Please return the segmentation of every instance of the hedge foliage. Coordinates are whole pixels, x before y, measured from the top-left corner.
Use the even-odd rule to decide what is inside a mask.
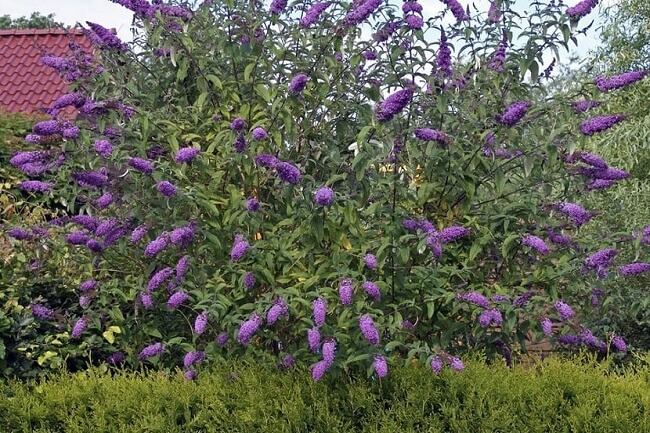
[[[248,362],[224,364],[202,373],[197,382],[186,381],[181,373],[168,376],[159,373],[107,372],[96,369],[73,375],[63,375],[37,382],[7,382],[2,385],[0,401],[0,430],[17,432],[182,432],[436,432],[650,432],[650,358],[646,357],[639,365],[622,372],[612,372],[611,365],[580,359],[571,362],[549,359],[531,368],[488,365],[481,361],[470,361],[462,374],[447,369],[435,376],[426,368],[416,365],[394,369],[387,378],[369,382],[365,380],[352,381],[330,377],[316,384],[302,371],[280,372]]]

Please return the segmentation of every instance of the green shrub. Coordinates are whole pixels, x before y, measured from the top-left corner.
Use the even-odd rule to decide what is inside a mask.
[[[387,379],[372,381],[328,378],[316,384],[302,371],[281,372],[250,362],[231,363],[203,372],[197,382],[186,381],[181,372],[168,375],[152,372],[145,374],[92,369],[85,373],[54,376],[50,379],[24,383],[10,381],[3,384],[0,402],[0,426],[11,432],[43,431],[88,432],[301,432],[527,432],[650,432],[650,426],[650,357],[635,368],[616,373],[607,365],[580,358],[572,362],[549,359],[529,369],[518,366],[512,369],[499,365],[488,365],[481,361],[470,361],[464,373],[445,370],[438,376],[418,365],[397,368]]]

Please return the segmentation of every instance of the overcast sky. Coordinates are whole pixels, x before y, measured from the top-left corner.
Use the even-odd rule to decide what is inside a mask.
[[[68,25],[73,25],[78,22],[83,23],[87,21],[95,22],[105,27],[116,29],[120,38],[126,42],[132,39],[130,28],[132,13],[127,9],[108,0],[0,0],[0,15],[8,14],[13,18],[28,16],[33,12],[37,11],[44,15],[55,14],[55,19]],[[595,30],[597,26],[596,24],[586,39],[582,39],[578,52],[582,55],[587,54],[589,50],[595,47],[598,42]],[[420,3],[424,5],[424,17],[438,13],[444,6],[440,0],[427,0]],[[484,0],[474,0],[475,4],[484,5],[487,9],[488,2]],[[596,9],[585,21],[590,18],[594,19],[599,16]],[[612,4],[617,0],[602,0],[601,4]],[[568,4],[573,5],[580,0],[567,0]],[[468,0],[461,0],[461,4],[468,4]],[[449,12],[446,18],[453,19]]]

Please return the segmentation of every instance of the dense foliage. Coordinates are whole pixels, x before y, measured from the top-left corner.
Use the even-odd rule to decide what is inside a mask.
[[[313,383],[304,372],[282,373],[250,363],[228,364],[202,373],[197,384],[186,382],[180,372],[167,376],[158,373],[140,374],[122,372],[109,375],[93,371],[74,375],[57,375],[46,381],[19,383],[10,382],[0,385],[0,424],[12,432],[53,431],[80,432],[243,432],[252,431],[279,432],[467,432],[490,431],[561,432],[650,432],[650,418],[646,415],[650,404],[650,371],[647,364],[638,368],[613,374],[605,364],[548,361],[532,369],[514,368],[471,361],[462,375],[448,370],[435,377],[424,367],[398,367],[385,380],[372,382],[363,380],[341,381],[327,379],[320,383]]]
[[[38,12],[34,12],[28,17],[25,16],[13,19],[10,15],[4,15],[0,16],[0,29],[38,29],[59,28],[63,28],[66,26],[62,23],[58,22],[54,19],[54,14],[43,15]]]
[[[589,282],[619,272],[618,250],[580,242],[581,227],[600,217],[573,202],[586,193],[626,178],[628,174],[577,148],[586,138],[628,121],[629,112],[590,117],[584,96],[637,83],[646,76],[602,77],[571,95],[546,95],[540,83],[548,77],[553,65],[542,65],[544,52],[565,49],[588,6],[568,8],[553,1],[532,3],[525,17],[513,10],[515,1],[497,1],[486,11],[468,11],[452,0],[440,14],[428,15],[416,1],[404,2],[402,9],[378,0],[306,4],[206,1],[195,7],[115,0],[135,13],[138,38],[130,47],[98,24],[90,23],[88,32],[102,52],[95,60],[75,46],[70,58],[43,57],[71,83],[71,91],[52,105],[52,120],[37,123],[25,139],[35,150],[14,155],[11,163],[33,178],[20,184],[35,200],[56,198],[67,207],[68,217],[50,219],[48,227],[12,227],[7,233],[31,255],[28,279],[15,274],[7,283],[32,298],[19,331],[30,333],[17,350],[40,365],[82,367],[84,363],[183,365],[190,380],[200,362],[252,351],[263,362],[310,365],[315,381],[329,371],[386,376],[391,365],[418,360],[438,372],[446,365],[462,371],[461,352],[478,348],[505,357],[543,335],[564,346],[584,345],[603,353],[628,351],[625,341],[610,329],[590,329],[580,324],[598,314],[602,296]],[[620,243],[620,249],[642,248],[650,238],[646,232]],[[75,121],[63,119],[60,108],[76,106],[81,114]],[[37,287],[32,283],[47,275],[63,281],[52,287]],[[637,274],[650,266],[642,262],[619,271]]]

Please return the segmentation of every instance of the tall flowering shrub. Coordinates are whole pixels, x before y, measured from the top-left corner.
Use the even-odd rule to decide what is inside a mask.
[[[585,304],[585,275],[604,272],[616,262],[615,256],[592,269],[584,262],[594,251],[579,242],[581,226],[597,216],[577,203],[591,169],[577,148],[584,130],[572,107],[577,95],[544,96],[539,72],[542,49],[566,47],[575,17],[553,1],[535,3],[518,46],[511,31],[520,19],[509,1],[495,2],[491,10],[468,14],[460,1],[443,1],[440,14],[428,17],[417,1],[406,2],[403,11],[384,1],[274,3],[205,1],[192,6],[112,0],[134,12],[137,38],[129,48],[94,24],[88,29],[97,39],[97,56],[75,50],[67,59],[46,59],[70,81],[80,116],[69,122],[53,107],[51,120],[37,124],[27,140],[52,156],[34,170],[28,156],[15,156],[27,177],[23,187],[31,199],[64,197],[69,216],[49,222],[50,236],[41,241],[35,228],[16,228],[16,242],[75,258],[76,272],[69,277],[65,303],[46,293],[33,300],[29,309],[44,332],[59,333],[66,344],[107,362],[184,366],[191,380],[199,367],[183,359],[198,352],[204,362],[249,351],[286,369],[297,363],[311,366],[312,377],[363,370],[384,378],[395,363],[419,360],[436,372],[445,366],[462,371],[462,351],[477,348],[509,358],[511,348],[524,348],[534,336],[546,334],[560,344],[584,344],[606,352],[615,335],[582,327],[573,311]],[[591,121],[593,134],[626,119]],[[535,42],[540,34],[548,35],[542,45]]]

